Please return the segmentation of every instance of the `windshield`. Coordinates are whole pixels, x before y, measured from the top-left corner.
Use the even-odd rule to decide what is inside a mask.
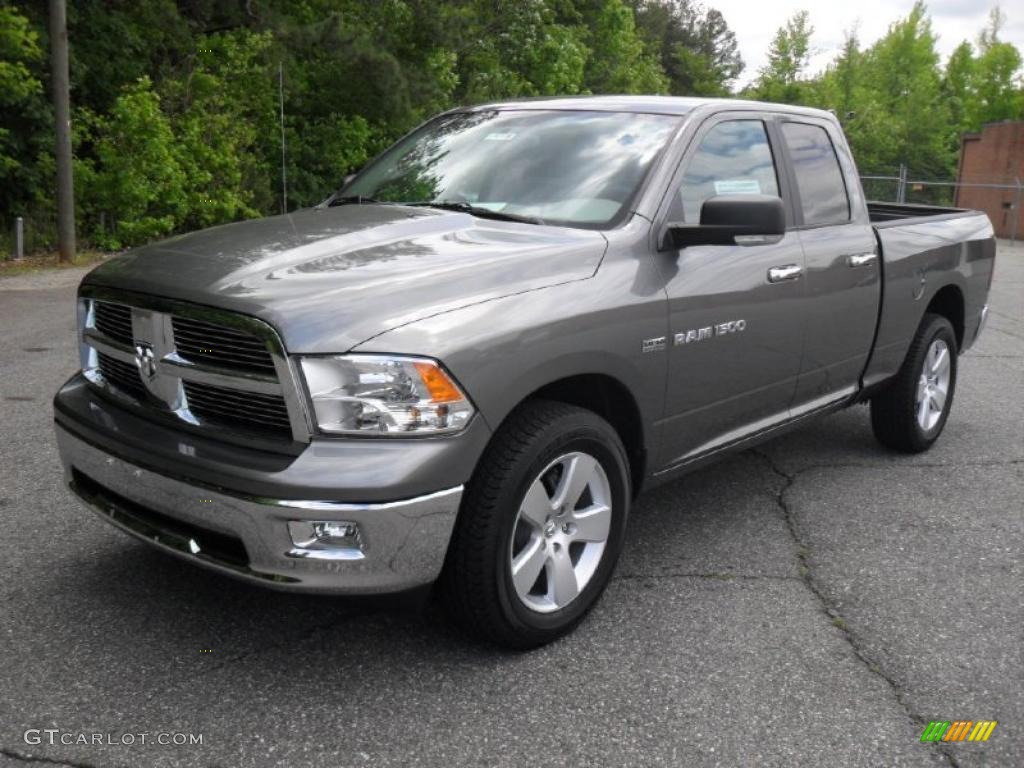
[[[580,111],[492,111],[456,113],[437,118],[396,144],[355,178],[340,194],[350,198],[399,203],[465,203],[474,208],[570,226],[601,227],[616,221],[631,201],[652,162],[665,145],[680,118],[666,115]]]

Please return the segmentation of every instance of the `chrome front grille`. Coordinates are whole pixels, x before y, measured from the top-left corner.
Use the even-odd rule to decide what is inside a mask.
[[[173,331],[177,352],[181,357],[197,363],[207,363],[218,367],[274,374],[276,368],[265,341],[244,331],[199,320],[174,316],[172,320]]]
[[[140,400],[145,399],[145,387],[140,376],[140,372],[136,366],[122,361],[103,353],[98,353],[98,369],[106,381],[128,394]]]
[[[131,314],[131,307],[113,303],[103,302],[96,305],[95,320],[95,328],[113,340],[120,342],[129,346],[133,345],[133,338]]]
[[[207,422],[231,425],[244,425],[260,431],[271,430],[290,435],[290,425],[286,402],[281,395],[263,394],[244,392],[214,385],[185,381],[183,385],[190,411]]]
[[[250,317],[169,300],[85,287],[79,301],[83,374],[99,388],[160,419],[175,421],[185,429],[205,431],[241,442],[253,437],[276,442],[308,441],[310,435],[308,418],[296,385],[294,375],[277,334],[269,325]]]

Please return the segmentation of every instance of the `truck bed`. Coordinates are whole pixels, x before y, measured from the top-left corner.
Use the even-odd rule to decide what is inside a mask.
[[[912,220],[936,219],[936,217],[951,218],[974,215],[975,211],[951,207],[886,202],[870,201],[867,204],[870,220],[875,225],[876,229],[897,224],[908,223]]]
[[[956,307],[961,319],[957,329],[961,352],[972,344],[980,328],[980,319],[992,274],[995,252],[991,223],[984,213],[974,210],[922,205],[868,202],[869,215],[877,238],[883,273],[883,286],[879,319],[874,350],[863,379],[865,387],[878,383],[896,374],[904,358],[925,306],[936,296],[936,286],[948,286],[940,300]]]

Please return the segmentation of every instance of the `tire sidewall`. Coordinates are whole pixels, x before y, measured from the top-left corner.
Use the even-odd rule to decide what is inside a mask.
[[[519,633],[538,635],[538,640],[567,631],[577,624],[600,595],[609,581],[623,544],[630,494],[626,459],[620,442],[613,430],[597,417],[587,418],[582,414],[569,417],[551,425],[540,437],[538,443],[544,446],[532,460],[516,467],[512,484],[515,489],[503,502],[500,533],[497,537],[497,550],[494,554],[495,576],[502,611]],[[510,564],[511,541],[520,506],[528,489],[543,469],[560,456],[575,451],[587,453],[599,462],[608,479],[612,497],[612,518],[607,542],[597,569],[580,594],[567,607],[548,613],[533,611],[521,601],[513,585]]]

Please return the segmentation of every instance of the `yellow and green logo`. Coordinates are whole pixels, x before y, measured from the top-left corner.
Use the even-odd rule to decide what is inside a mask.
[[[921,736],[921,742],[960,742],[964,741],[983,742],[988,740],[998,722],[982,720],[980,721],[930,721]]]

